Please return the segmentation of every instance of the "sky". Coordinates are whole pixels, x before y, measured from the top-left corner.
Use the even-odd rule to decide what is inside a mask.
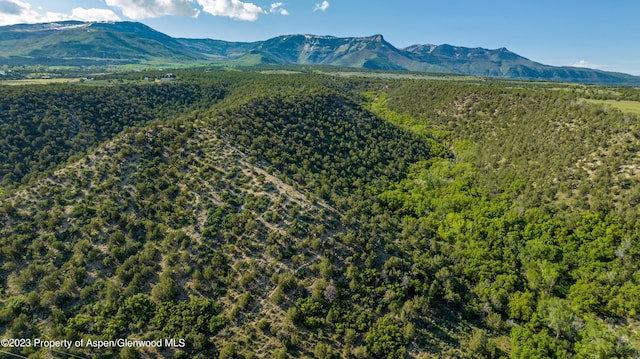
[[[0,25],[68,20],[101,21],[138,21],[173,37],[204,38],[232,41],[256,41],[287,34],[331,35],[341,37],[381,35],[398,49],[415,44],[443,44],[494,49],[504,47],[520,55],[541,63],[558,66],[577,66],[640,75],[640,0],[438,0],[404,1],[372,0],[103,0],[0,0]]]

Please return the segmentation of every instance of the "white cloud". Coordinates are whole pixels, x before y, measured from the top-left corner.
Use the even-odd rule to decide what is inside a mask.
[[[569,66],[584,68],[599,69],[606,67],[608,66],[606,65],[601,65],[593,64],[589,62],[584,60],[580,60],[580,61],[574,63]]]
[[[270,7],[269,13],[273,14],[274,13],[278,13],[285,16],[290,14],[289,13],[285,8],[284,10],[283,5],[285,5],[281,2],[275,2],[277,3],[272,3]]]
[[[126,17],[133,19],[138,19],[151,18],[170,15],[194,17],[198,17],[201,11],[216,16],[222,16],[240,20],[255,21],[261,15],[266,13],[261,7],[249,2],[243,2],[239,0],[106,0],[107,5],[119,8]],[[277,12],[282,13],[287,11],[280,6],[272,7],[273,13]]]
[[[32,23],[37,22],[38,14],[36,11],[31,10],[31,4],[17,0],[6,0],[1,2],[0,10],[1,14],[0,19],[0,25],[7,25],[21,23]]]
[[[29,3],[18,0],[0,0],[0,26],[22,23],[34,23],[49,22],[69,20],[94,21],[116,21],[120,19],[113,11],[106,9],[91,9],[77,8],[73,9],[71,14],[67,14],[54,12],[44,12],[42,8],[33,9]]]
[[[192,17],[198,17],[203,12],[216,16],[223,16],[238,20],[255,21],[263,14],[272,14],[289,15],[282,2],[272,3],[267,11],[252,2],[244,2],[240,0],[104,0],[107,6],[119,9],[125,17],[136,20],[170,15]],[[68,20],[95,21],[117,21],[121,18],[113,11],[109,9],[93,9],[76,8],[69,14],[54,12],[47,12],[41,7],[33,8],[29,2],[18,0],[0,0],[0,26],[21,23],[29,23],[48,22]],[[324,3],[317,6],[325,6]]]
[[[18,2],[15,2],[7,0],[0,0],[0,14],[15,15],[19,15],[23,8]]]
[[[120,20],[119,16],[112,11],[113,10],[92,8],[90,9],[78,8],[74,8],[72,11],[71,18],[78,20],[87,21],[118,21]]]
[[[315,4],[314,12],[319,11],[326,11],[330,5],[328,1],[327,2],[326,0],[321,3],[319,3]]]
[[[131,19],[138,19],[151,18],[169,15],[173,15],[193,17],[197,17],[200,11],[194,7],[194,4],[192,0],[106,0],[106,4],[120,9],[124,15]]]
[[[196,0],[203,10],[205,12],[215,16],[223,16],[238,20],[254,21],[257,20],[260,15],[265,14],[265,11],[260,7],[252,3],[247,3],[237,0]]]

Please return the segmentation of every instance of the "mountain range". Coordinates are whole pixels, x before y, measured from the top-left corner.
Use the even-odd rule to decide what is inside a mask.
[[[145,64],[154,65],[229,63],[236,65],[279,64],[315,64],[381,70],[399,70],[456,74],[515,79],[576,82],[623,85],[640,85],[640,77],[624,74],[584,68],[548,66],[525,58],[504,48],[491,49],[426,44],[397,48],[385,40],[381,34],[367,37],[341,37],[308,35],[283,35],[263,41],[249,42],[232,42],[208,39],[173,38],[138,22],[91,22],[65,21],[49,23],[12,25],[0,27],[0,65],[70,65]]]

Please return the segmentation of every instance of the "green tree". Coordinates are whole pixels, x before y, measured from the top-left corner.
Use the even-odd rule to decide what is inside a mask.
[[[372,354],[379,357],[390,358],[404,358],[406,353],[406,348],[408,341],[404,336],[404,329],[402,323],[397,320],[391,315],[387,315],[378,319],[371,329],[366,333],[365,340],[367,346]]]

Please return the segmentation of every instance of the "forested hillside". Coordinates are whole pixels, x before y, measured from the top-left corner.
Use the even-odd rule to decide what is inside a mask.
[[[75,154],[81,154],[88,149],[112,138],[126,127],[145,123],[154,119],[169,119],[196,109],[200,106],[209,106],[224,96],[225,88],[223,84],[194,83],[189,84],[158,86],[152,84],[109,86],[71,86],[67,84],[40,86],[0,86],[0,110],[3,114],[0,130],[2,134],[0,141],[0,180],[3,186],[19,183],[25,178],[55,167]]]
[[[98,77],[95,84],[3,87],[0,147],[3,181],[0,190],[0,335],[5,338],[130,340],[186,339],[185,347],[74,347],[63,352],[82,357],[111,358],[273,358],[458,358],[635,357],[640,349],[637,331],[640,300],[637,194],[640,139],[637,116],[585,101],[589,98],[637,100],[639,90],[507,82],[351,79],[309,73],[287,74],[183,70],[179,81],[166,84],[139,82],[140,74]],[[3,351],[40,358],[62,355],[50,349],[32,347],[2,347]]]
[[[378,97],[378,101],[386,103],[391,110],[405,113],[421,122],[426,122],[448,135],[451,143],[462,142],[469,160],[480,169],[483,186],[488,189],[496,189],[519,180],[528,184],[516,202],[527,207],[542,207],[552,211],[568,208],[586,210],[603,215],[615,214],[638,220],[639,213],[636,205],[640,199],[640,171],[638,154],[640,134],[640,122],[635,114],[622,112],[614,107],[588,103],[586,97],[638,100],[638,90],[620,89],[609,91],[579,86],[574,86],[563,89],[531,86],[487,85],[424,82],[400,85]]]

